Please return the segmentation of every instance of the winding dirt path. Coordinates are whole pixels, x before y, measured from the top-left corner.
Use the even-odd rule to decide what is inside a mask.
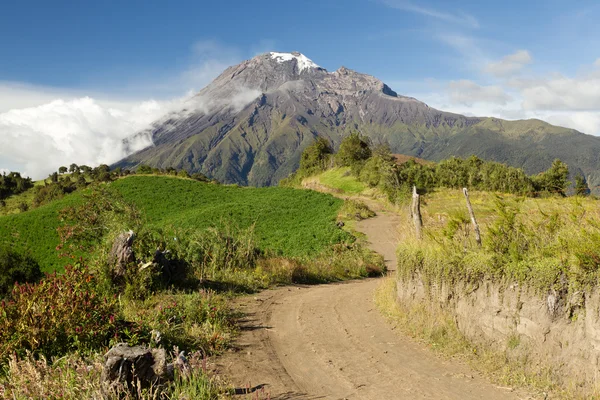
[[[217,361],[216,369],[238,387],[237,392],[242,393],[247,389],[265,391],[273,399],[515,399],[523,398],[515,392],[495,386],[462,364],[441,359],[430,352],[423,346],[397,332],[378,312],[373,302],[374,291],[380,283],[379,278],[337,284],[313,286],[294,286],[265,291],[254,297],[247,298],[240,302],[247,318],[242,322],[242,333],[236,343],[237,351],[227,353]],[[371,248],[383,255],[389,268],[395,270],[398,215],[379,210],[377,217],[358,223],[357,229],[367,235]]]

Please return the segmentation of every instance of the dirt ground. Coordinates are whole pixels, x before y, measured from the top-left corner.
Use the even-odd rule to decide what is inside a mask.
[[[441,359],[422,345],[396,331],[379,313],[373,302],[374,291],[380,283],[380,278],[335,284],[312,286],[293,286],[269,290],[240,300],[240,306],[245,314],[241,334],[235,344],[235,349],[216,360],[216,370],[237,387],[237,392],[241,393],[248,389],[267,394],[250,398],[293,399],[509,399],[529,398],[510,389],[496,386],[458,361]],[[372,249],[383,255],[390,270],[394,271],[396,263],[395,250],[399,235],[396,229],[399,217],[393,213],[379,210],[377,216],[357,223],[357,230],[366,234]]]

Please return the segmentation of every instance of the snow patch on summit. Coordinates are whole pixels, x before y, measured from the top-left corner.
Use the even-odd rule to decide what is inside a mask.
[[[321,67],[315,63],[304,55],[300,53],[287,53],[269,52],[271,58],[276,60],[279,63],[290,61],[296,58],[298,68],[300,72],[304,71],[306,69],[317,68]]]

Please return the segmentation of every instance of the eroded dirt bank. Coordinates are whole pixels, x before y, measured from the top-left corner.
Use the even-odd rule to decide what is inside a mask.
[[[555,290],[544,293],[519,285],[484,281],[477,285],[454,282],[451,286],[443,283],[426,287],[418,277],[398,281],[398,299],[405,304],[424,303],[443,308],[453,313],[459,329],[470,341],[487,346],[505,353],[512,358],[526,359],[533,371],[551,371],[553,381],[561,384],[574,393],[599,396],[597,377],[600,367],[600,293],[576,292],[567,296]]]
[[[515,392],[495,386],[461,363],[443,360],[433,354],[423,346],[400,334],[380,315],[373,303],[373,293],[380,283],[378,278],[330,285],[285,287],[263,292],[256,296],[245,299],[240,303],[246,314],[242,333],[236,343],[238,350],[228,353],[217,361],[217,371],[223,374],[239,389],[263,387],[275,399],[514,399],[522,398]],[[390,268],[395,268],[395,258],[397,215],[379,211],[378,216],[360,223],[357,228],[366,234],[373,248],[384,256]]]

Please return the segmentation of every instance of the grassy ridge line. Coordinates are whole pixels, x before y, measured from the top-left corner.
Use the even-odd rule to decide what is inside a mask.
[[[208,184],[186,179],[163,176],[131,176],[109,184],[123,195],[125,199],[134,203],[142,212],[149,227],[159,227],[168,230],[189,229],[198,230],[219,224],[223,221],[230,221],[242,228],[254,225],[259,247],[285,256],[308,256],[317,254],[332,244],[351,239],[351,235],[335,226],[336,217],[343,201],[328,195],[309,191],[286,188],[246,188]],[[55,249],[59,242],[56,229],[59,225],[58,213],[62,208],[81,202],[81,193],[74,193],[50,204],[24,213],[0,217],[0,243],[9,243],[22,252],[27,252],[38,261],[44,271],[61,270],[68,261],[59,257]]]

